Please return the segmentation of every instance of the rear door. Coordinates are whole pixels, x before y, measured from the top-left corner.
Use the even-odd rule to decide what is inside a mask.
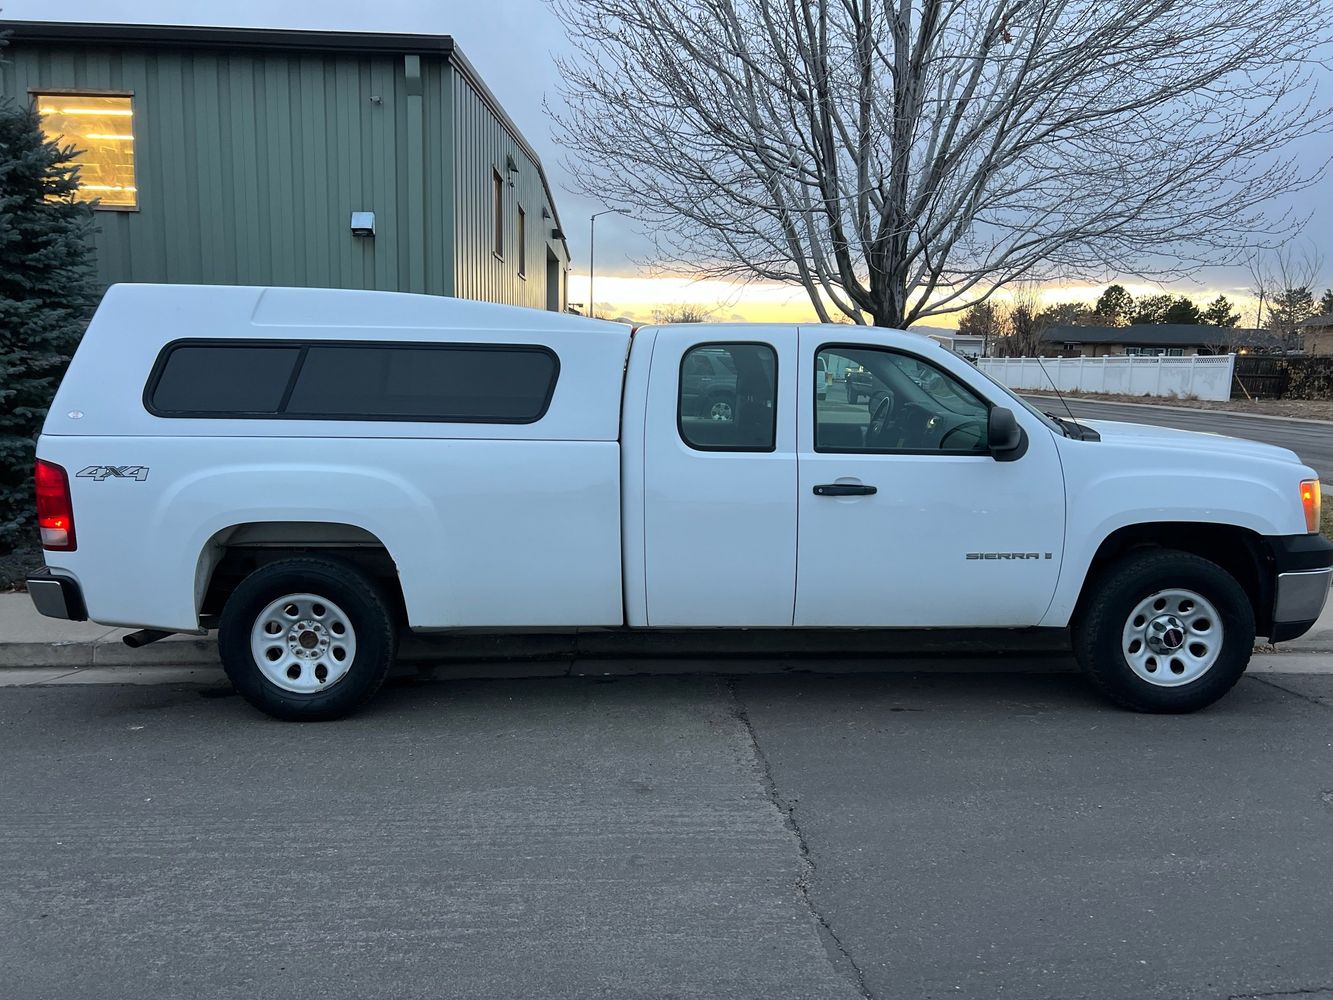
[[[992,402],[981,377],[965,378],[934,350],[918,353],[872,333],[836,335],[829,328],[800,329],[803,396],[799,416],[799,576],[795,624],[928,627],[1033,626],[1042,618],[1053,596],[1061,562],[1064,527],[1064,484],[1052,432],[1032,413],[1014,410],[1027,436],[1027,450],[1014,461],[997,461],[986,448],[986,422]],[[850,395],[844,382],[836,382],[821,401],[808,388],[819,358],[829,371],[856,373]],[[1012,403],[1000,393],[1000,406]]]
[[[796,336],[792,327],[713,328],[683,325],[659,329],[653,346],[644,429],[644,560],[648,623],[653,626],[791,626],[796,584]]]

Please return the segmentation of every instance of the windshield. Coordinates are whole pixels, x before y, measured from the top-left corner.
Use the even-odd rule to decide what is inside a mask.
[[[1038,409],[985,371],[979,364],[973,364],[974,369],[989,382],[999,389],[1024,409],[1039,419],[1052,430],[1064,436],[1068,436],[1059,422]],[[957,356],[963,359],[963,356],[952,351]]]

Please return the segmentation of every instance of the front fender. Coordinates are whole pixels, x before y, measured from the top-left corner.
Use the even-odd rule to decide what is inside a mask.
[[[1298,499],[1303,467],[1287,462],[1251,461],[1232,469],[1214,467],[1204,456],[1195,461],[1176,452],[1157,454],[1146,448],[1120,448],[1100,442],[1062,442],[1068,495],[1065,553],[1053,601],[1040,625],[1062,627],[1069,623],[1095,556],[1104,541],[1120,529],[1136,525],[1171,523],[1210,524],[1244,528],[1258,535],[1296,534],[1305,530]]]

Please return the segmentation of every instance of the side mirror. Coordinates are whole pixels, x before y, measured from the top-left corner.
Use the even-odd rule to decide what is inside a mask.
[[[1026,449],[1026,438],[1012,411],[1008,408],[996,406],[989,411],[987,434],[988,447],[993,457],[1001,461],[1011,461],[1020,457]]]

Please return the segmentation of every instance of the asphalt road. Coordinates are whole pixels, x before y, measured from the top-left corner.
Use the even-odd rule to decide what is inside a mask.
[[[0,689],[0,995],[23,1000],[210,997],[355,998],[950,998],[1060,1000],[1313,996],[1333,988],[1333,676],[1248,677],[1219,706],[1188,718],[1139,716],[1108,709],[1068,675],[898,675],[510,680],[395,685],[352,721],[292,726],[262,718],[221,687],[103,686]]]
[[[1067,405],[1076,417],[1143,423],[1194,431],[1202,431],[1249,439],[1288,448],[1295,452],[1327,481],[1333,478],[1333,424],[1264,418],[1218,411],[1140,406],[1065,398]],[[1037,408],[1065,416],[1065,407],[1054,397],[1027,397]]]

